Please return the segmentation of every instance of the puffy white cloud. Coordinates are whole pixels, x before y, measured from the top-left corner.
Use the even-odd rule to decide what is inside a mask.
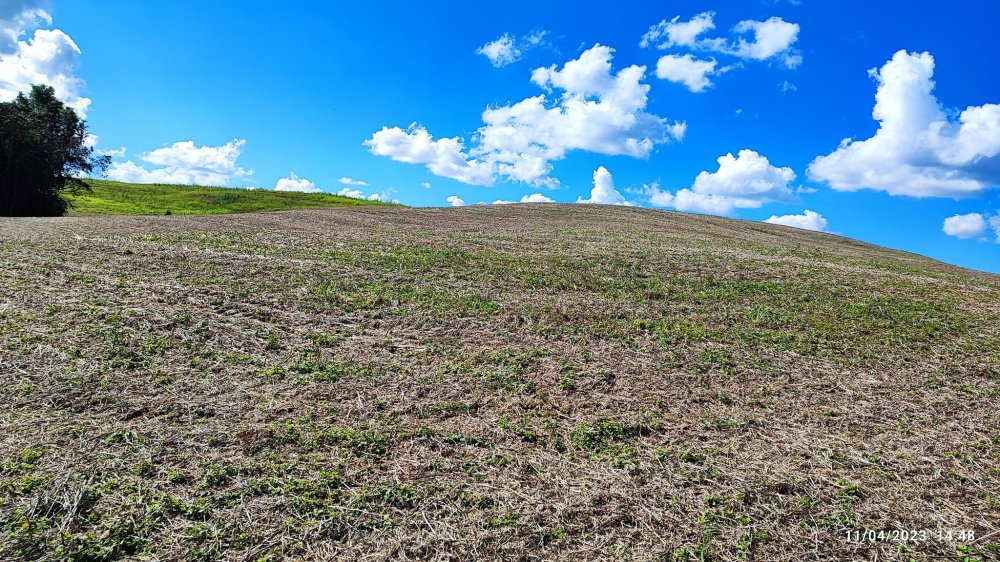
[[[698,43],[698,37],[704,33],[715,28],[713,20],[715,12],[703,12],[686,21],[680,21],[680,16],[676,16],[668,22],[667,20],[661,20],[658,24],[651,26],[648,32],[641,37],[640,48],[655,47],[659,49],[665,49],[676,46],[695,47]]]
[[[162,167],[151,170],[136,164],[130,160],[123,163],[113,163],[108,171],[108,176],[117,181],[137,183],[154,183],[187,184],[214,186],[227,186],[231,178],[251,176],[253,172],[237,166],[236,161],[240,155],[245,144],[245,139],[236,139],[219,147],[203,146],[197,147],[192,140],[179,142],[140,155],[139,159],[147,163]]]
[[[680,21],[680,15],[669,21],[664,20],[653,26],[642,36],[640,47],[654,47],[661,50],[676,47],[683,47],[696,50],[716,52],[749,60],[765,60],[776,58],[789,68],[794,68],[802,62],[802,56],[791,47],[797,40],[800,28],[798,24],[784,21],[781,17],[772,17],[764,21],[750,20],[740,21],[733,29],[734,34],[742,36],[730,42],[721,37],[702,37],[706,32],[715,28],[713,12],[703,12],[686,21]]]
[[[81,95],[84,84],[83,80],[74,75],[82,52],[76,43],[63,31],[56,29],[35,29],[31,37],[14,41],[12,49],[0,50],[0,101],[10,101],[20,92],[28,92],[33,84],[48,84],[54,89],[57,97],[79,114],[82,118],[86,117],[91,100]],[[0,28],[0,43],[10,44],[9,38],[21,37],[22,29]],[[0,21],[0,26],[8,23]]]
[[[830,155],[817,157],[809,166],[808,173],[814,180],[827,182],[835,190],[852,191],[866,188],[884,191],[890,194],[920,197],[961,197],[974,195],[1000,184],[1000,104],[967,107],[956,119],[947,115],[932,92],[934,60],[930,53],[909,53],[901,49],[879,69],[872,69],[868,72],[877,82],[876,102],[872,114],[880,125],[874,136],[861,142],[846,138]]]
[[[745,37],[739,38],[735,45],[724,50],[729,53],[742,58],[757,60],[765,60],[777,56],[786,67],[793,68],[802,63],[802,57],[790,47],[796,42],[800,28],[798,24],[784,21],[781,17],[772,17],[764,21],[746,20],[740,22],[735,26],[734,31],[741,34],[753,33],[753,39],[748,41]]]
[[[594,172],[593,179],[593,187],[591,191],[589,199],[578,198],[577,203],[586,204],[601,204],[631,206],[632,204],[625,200],[621,193],[615,188],[612,175],[605,167],[601,166]]]
[[[368,184],[367,182],[359,180],[355,180],[349,177],[341,177],[338,182],[345,185],[356,186],[367,186]]]
[[[540,193],[536,193],[522,196],[519,201],[505,200],[496,200],[491,204],[497,205],[501,205],[521,203],[553,203],[556,201]]]
[[[366,197],[365,193],[361,190],[348,188],[344,187],[335,194],[346,197],[357,199],[365,199]]]
[[[802,215],[783,215],[781,216],[773,215],[762,222],[776,224],[794,227],[807,230],[822,232],[826,230],[828,223],[826,219],[819,213],[806,209]]]
[[[533,194],[521,196],[520,203],[554,203],[554,200],[540,193],[535,193]]]
[[[530,80],[547,91],[564,90],[554,105],[545,95],[531,97],[509,106],[487,108],[483,114],[484,127],[479,130],[480,143],[477,152],[496,165],[498,174],[537,185],[556,185],[556,181],[548,176],[551,169],[551,161],[563,158],[571,150],[581,150],[610,155],[627,155],[639,158],[648,157],[655,145],[683,137],[686,128],[683,123],[669,123],[666,119],[646,112],[648,85],[643,83],[645,67],[632,65],[614,74],[612,68],[613,48],[596,45],[559,69],[555,65],[534,69]]]
[[[795,201],[795,195],[788,185],[797,177],[791,168],[773,166],[766,157],[750,149],[743,149],[735,157],[730,153],[718,158],[719,168],[716,172],[701,171],[692,186],[673,193],[663,191],[655,184],[650,187],[648,193],[651,205],[670,207],[683,211],[695,211],[717,214],[728,215],[738,208],[760,208],[764,203]]]
[[[301,178],[292,171],[289,177],[277,180],[274,190],[279,191],[314,193],[323,191],[316,186],[313,182],[305,178]]]
[[[386,191],[381,193],[373,193],[367,196],[366,200],[372,201],[387,202],[400,203],[400,201],[391,197]]]
[[[446,198],[446,200],[451,206],[456,207],[465,206],[466,204],[464,200],[455,195],[451,195]]]
[[[354,199],[385,202],[399,203],[400,201],[397,199],[392,198],[391,194],[396,191],[393,187],[380,193],[365,194],[362,190],[348,187],[345,187],[334,193],[337,195]]]
[[[421,184],[424,189],[431,189],[432,187],[432,185],[428,182],[424,182]]]
[[[996,241],[1000,244],[1000,214],[996,214],[988,219],[990,226],[994,232],[996,236]]]
[[[116,157],[121,157],[125,155],[126,151],[126,147],[123,146],[117,149],[98,149],[99,137],[92,133],[86,133],[83,144],[83,147],[95,149],[95,153],[105,156]]]
[[[37,27],[39,22],[43,21],[51,26],[52,18],[44,8],[44,2],[35,0],[31,1],[5,0],[0,0],[0,55],[16,51],[19,38],[29,30]]]
[[[987,219],[981,213],[971,213],[967,214],[959,214],[946,218],[943,223],[942,231],[947,235],[963,239],[978,238],[983,237],[987,228]],[[994,227],[998,226],[994,223]]]
[[[508,33],[506,33],[494,41],[488,42],[477,49],[476,53],[487,57],[495,67],[499,68],[512,63],[520,59],[522,55],[521,51],[515,44],[515,39]]]
[[[708,76],[715,73],[717,63],[714,59],[702,60],[696,59],[689,54],[683,55],[666,55],[660,58],[656,67],[656,74],[659,78],[683,84],[693,92],[701,92],[713,84]]]
[[[494,67],[500,68],[520,60],[526,51],[544,44],[548,31],[544,30],[537,30],[518,39],[509,33],[505,33],[497,39],[486,43],[477,49],[476,53],[488,58]]]
[[[492,185],[494,181],[494,167],[489,163],[473,158],[465,151],[463,141],[458,138],[442,138],[435,140],[424,127],[413,124],[405,130],[398,127],[385,127],[363,143],[373,154],[389,157],[395,161],[426,165],[429,170],[436,175],[475,185]]]
[[[424,127],[413,125],[405,131],[397,127],[385,127],[364,143],[375,154],[387,156],[401,162],[425,164],[432,173],[474,185],[492,185],[498,177],[552,187],[558,185],[558,180],[550,176],[552,161],[560,159],[573,150],[647,158],[657,144],[684,137],[686,126],[682,121],[673,123],[645,111],[649,86],[643,83],[646,67],[633,65],[612,73],[613,48],[596,45],[559,69],[556,65],[534,69],[530,79],[555,97],[554,90],[562,90],[561,94],[550,100],[547,94],[530,97],[511,105],[486,108],[481,116],[484,124],[476,133],[478,144],[468,150],[459,138],[433,138]]]

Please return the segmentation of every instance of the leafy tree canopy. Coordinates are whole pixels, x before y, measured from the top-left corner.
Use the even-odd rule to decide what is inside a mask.
[[[0,103],[0,216],[55,216],[64,214],[68,205],[64,196],[89,189],[81,178],[94,173],[104,173],[110,161],[110,157],[96,155],[93,147],[87,145],[86,123],[71,109],[56,98],[52,87],[44,85],[34,85],[28,95],[20,94],[13,101]]]

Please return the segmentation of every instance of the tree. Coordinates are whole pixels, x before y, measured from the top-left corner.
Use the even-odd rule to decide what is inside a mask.
[[[44,85],[33,85],[29,95],[19,94],[13,101],[0,103],[0,216],[61,216],[69,205],[65,196],[90,190],[81,178],[90,174],[104,172],[111,161],[109,157],[97,155],[92,147],[87,145],[86,123],[73,111],[56,98],[52,87]]]

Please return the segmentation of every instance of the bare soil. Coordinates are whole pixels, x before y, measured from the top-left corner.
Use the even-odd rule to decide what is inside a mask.
[[[602,206],[514,205],[453,209],[343,208],[204,217],[80,217],[0,220],[0,560],[831,560],[1000,560],[1000,278],[831,235],[721,218]]]

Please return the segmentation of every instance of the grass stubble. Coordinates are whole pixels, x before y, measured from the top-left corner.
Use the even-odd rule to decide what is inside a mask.
[[[712,217],[595,206],[520,205],[454,209],[347,208],[209,217],[73,217],[61,219],[0,219],[0,560],[65,560],[996,560],[1000,549],[1000,285],[999,278],[830,235]],[[927,541],[850,541],[847,530],[928,530]]]

